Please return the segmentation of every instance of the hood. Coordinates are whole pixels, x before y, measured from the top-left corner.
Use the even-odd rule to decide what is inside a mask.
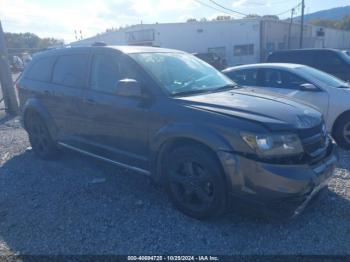
[[[321,113],[306,105],[281,97],[264,94],[253,93],[243,89],[239,89],[222,92],[201,94],[192,96],[180,97],[177,99],[186,106],[211,112],[216,113],[230,117],[235,117],[251,121],[258,122],[263,125],[268,129],[273,130],[287,130],[306,129],[314,127],[321,124],[322,120],[322,116]]]

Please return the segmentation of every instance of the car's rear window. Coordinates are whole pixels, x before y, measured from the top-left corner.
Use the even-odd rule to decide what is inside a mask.
[[[49,82],[51,77],[52,69],[54,63],[57,57],[53,56],[49,56],[47,57],[41,58],[36,61],[35,62],[34,60],[32,65],[28,70],[28,71],[25,76],[27,78],[33,80],[41,81],[45,82]]]
[[[57,61],[54,69],[53,78],[53,83],[72,87],[81,88],[86,85],[86,80],[88,64],[88,55],[84,54],[74,54],[70,55],[60,56]]]

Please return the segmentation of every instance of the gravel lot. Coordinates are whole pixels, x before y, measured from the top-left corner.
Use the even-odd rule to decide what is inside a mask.
[[[38,159],[29,148],[27,136],[17,120],[0,117],[0,254],[167,254],[212,254],[219,255],[242,254],[350,254],[350,152],[342,152],[339,166],[328,190],[324,191],[298,219],[280,223],[274,223],[238,212],[233,212],[215,222],[200,222],[184,216],[172,207],[163,191],[155,188],[146,177],[68,151],[56,162],[46,162]]]

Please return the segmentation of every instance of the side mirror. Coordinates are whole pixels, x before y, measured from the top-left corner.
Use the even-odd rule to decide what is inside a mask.
[[[115,93],[120,96],[138,98],[144,98],[145,96],[142,91],[141,85],[140,84],[137,80],[131,79],[122,79],[117,82],[115,89]]]
[[[307,91],[318,91],[318,89],[315,85],[308,83],[304,83],[306,84],[301,84],[300,86],[300,90]]]

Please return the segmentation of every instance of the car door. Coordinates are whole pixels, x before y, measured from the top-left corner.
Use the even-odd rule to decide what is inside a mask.
[[[26,99],[33,96],[37,98],[45,109],[53,119],[55,121],[53,113],[56,109],[54,101],[55,97],[53,95],[54,91],[50,83],[51,79],[52,71],[54,64],[58,56],[51,55],[43,58],[36,59],[33,63],[24,74],[21,81],[21,96],[19,96],[21,104],[25,103]]]
[[[259,70],[258,77],[258,86],[263,88],[266,92],[276,93],[285,96],[300,100],[314,106],[327,117],[328,112],[328,108],[329,98],[328,93],[317,87],[314,89],[303,89],[301,86],[304,84],[314,84],[296,74],[286,70],[271,68],[265,68]]]
[[[51,101],[50,108],[59,131],[59,140],[71,143],[76,140],[79,140],[81,133],[84,120],[82,117],[82,96],[84,88],[87,86],[88,75],[89,51],[77,50],[73,52],[69,52],[59,55],[54,66],[53,71],[50,91],[53,98]]]
[[[328,73],[346,81],[348,81],[350,77],[349,78],[350,73],[349,66],[340,56],[337,52],[333,52],[328,50],[325,50],[319,53],[321,54],[315,58],[315,67],[320,70]]]
[[[83,109],[85,117],[85,125],[83,137],[89,146],[88,150],[112,160],[126,164],[143,168],[147,168],[148,162],[148,113],[150,105],[149,101],[137,98],[127,97],[118,95],[116,91],[116,86],[118,81],[124,79],[134,79],[140,82],[144,89],[146,86],[144,77],[138,67],[125,55],[115,52],[100,50],[95,52],[92,58],[89,87],[84,93],[84,104]]]

